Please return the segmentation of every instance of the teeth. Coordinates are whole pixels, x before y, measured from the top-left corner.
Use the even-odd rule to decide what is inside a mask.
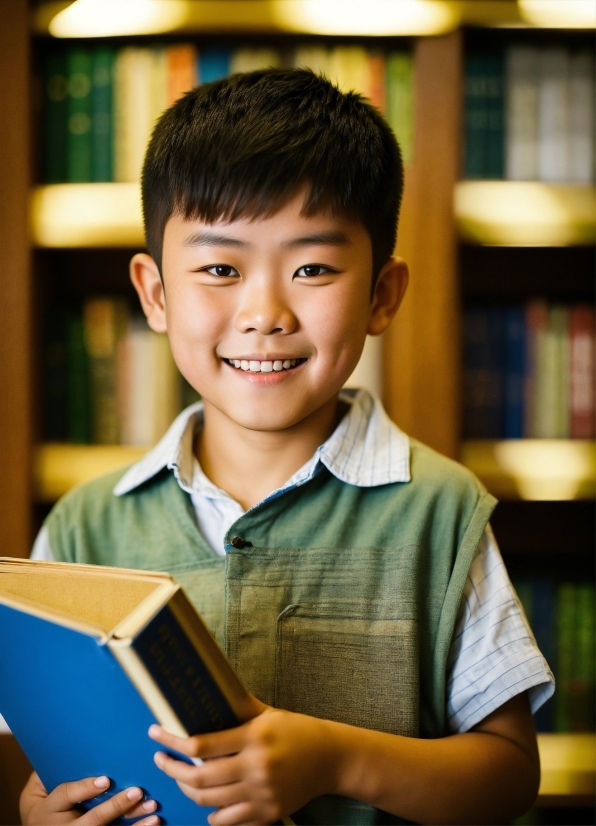
[[[298,359],[277,360],[273,361],[269,360],[264,361],[250,360],[228,359],[228,362],[236,368],[244,371],[268,373],[275,371],[278,372],[295,366],[302,360]]]

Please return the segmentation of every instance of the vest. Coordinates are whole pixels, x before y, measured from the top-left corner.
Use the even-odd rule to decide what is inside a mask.
[[[304,485],[268,498],[239,517],[225,537],[225,557],[218,557],[198,532],[189,495],[182,491],[172,473],[165,470],[128,494],[117,497],[111,492],[124,470],[74,489],[57,504],[47,520],[51,547],[56,560],[167,571],[178,580],[219,642],[246,688],[266,704],[361,727],[409,736],[432,738],[448,735],[445,711],[447,657],[465,582],[480,539],[496,502],[467,470],[412,439],[410,482],[363,488],[340,481],[325,468]],[[404,823],[400,818],[346,798],[331,796],[315,799],[291,817],[300,824]]]

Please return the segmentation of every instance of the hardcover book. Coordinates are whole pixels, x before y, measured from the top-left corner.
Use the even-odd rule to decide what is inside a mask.
[[[105,774],[113,781],[109,790],[83,806],[91,808],[129,785],[137,785],[160,804],[158,813],[164,824],[205,824],[212,809],[199,807],[182,793],[175,782],[156,767],[152,755],[161,748],[146,733],[151,724],[157,722],[176,735],[184,736],[233,727],[255,715],[254,703],[179,585],[167,574],[87,565],[0,558],[0,673],[0,711],[47,789],[51,790],[62,782]]]

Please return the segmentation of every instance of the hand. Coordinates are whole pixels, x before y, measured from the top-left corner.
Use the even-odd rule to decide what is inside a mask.
[[[334,772],[336,767],[333,741],[327,721],[263,705],[263,710],[257,717],[238,727],[225,731],[185,738],[172,735],[159,726],[151,726],[149,736],[166,746],[192,758],[200,758],[206,761],[203,765],[193,766],[160,752],[155,754],[155,761],[159,768],[176,780],[182,791],[199,805],[218,808],[208,819],[211,826],[238,826],[242,824],[271,824],[299,809],[313,798],[333,791]]]
[[[108,777],[87,778],[83,780],[61,784],[48,794],[36,773],[32,773],[20,797],[21,822],[27,826],[34,824],[45,826],[75,822],[81,826],[100,826],[111,823],[120,816],[133,818],[155,811],[157,804],[152,800],[142,801],[142,790],[134,787],[124,790],[85,813],[77,807],[78,803],[89,800],[104,792],[111,785]],[[154,814],[139,822],[144,826],[157,826],[161,819]]]

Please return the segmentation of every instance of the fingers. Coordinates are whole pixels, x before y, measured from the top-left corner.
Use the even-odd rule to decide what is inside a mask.
[[[156,765],[172,778],[195,788],[206,788],[216,786],[222,786],[237,782],[241,779],[241,769],[239,760],[235,757],[224,758],[208,761],[199,767],[188,764],[182,760],[178,760],[162,752],[157,752],[154,757]]]
[[[94,778],[86,778],[82,780],[64,783],[58,786],[52,791],[48,797],[48,804],[52,812],[63,812],[70,811],[78,803],[92,799],[106,790],[110,785],[110,780],[104,776]]]
[[[142,802],[143,791],[137,787],[132,787],[116,794],[111,798],[86,812],[77,822],[82,826],[105,826],[120,817],[136,817],[156,808],[155,800]],[[160,822],[160,818],[153,814],[149,814],[141,823],[145,826],[157,826]]]
[[[225,756],[236,753],[241,749],[244,741],[244,725],[224,731],[184,738],[173,735],[160,726],[152,725],[149,729],[149,736],[164,745],[192,758],[199,757],[203,759]]]

